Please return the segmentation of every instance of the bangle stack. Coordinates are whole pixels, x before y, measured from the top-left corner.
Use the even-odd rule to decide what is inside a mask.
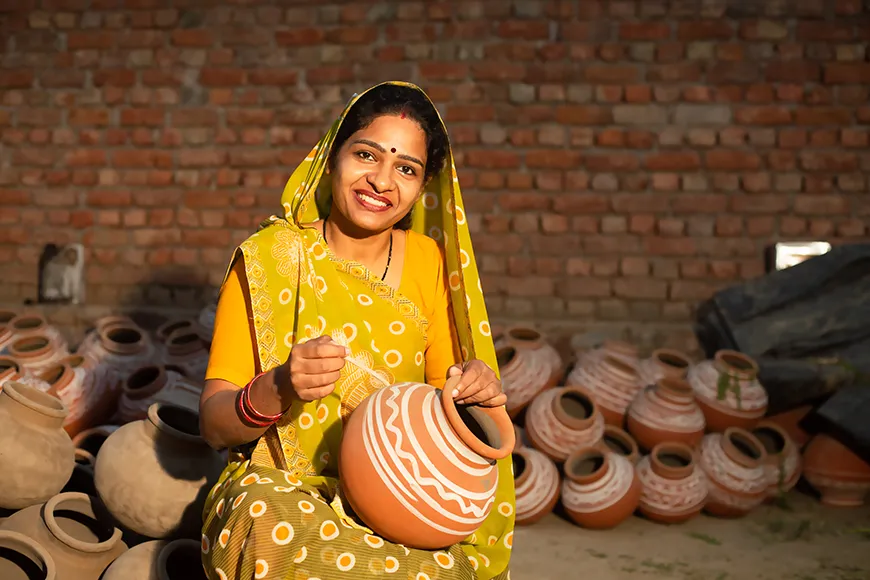
[[[276,415],[265,415],[260,413],[253,408],[250,399],[250,390],[255,381],[266,373],[261,373],[253,378],[242,390],[237,399],[237,409],[239,414],[244,421],[254,426],[263,428],[268,427],[277,422],[283,416],[283,412]]]

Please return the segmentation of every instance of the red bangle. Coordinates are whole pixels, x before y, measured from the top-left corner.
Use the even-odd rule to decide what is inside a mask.
[[[259,427],[266,427],[276,422],[283,416],[283,412],[275,415],[265,415],[255,410],[250,400],[250,390],[254,382],[266,373],[260,373],[252,379],[244,388],[239,397],[238,409],[243,418],[247,421]]]

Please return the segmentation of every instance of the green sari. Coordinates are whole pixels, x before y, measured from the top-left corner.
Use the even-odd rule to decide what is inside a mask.
[[[434,551],[411,549],[383,540],[344,510],[336,464],[344,419],[367,396],[385,384],[408,381],[424,382],[427,321],[416,304],[370,273],[363,265],[334,256],[317,229],[302,226],[322,218],[330,205],[330,180],[321,180],[338,128],[359,95],[355,95],[333,126],[290,177],[282,197],[284,216],[273,216],[237,249],[235,257],[243,258],[248,287],[258,370],[266,371],[286,361],[292,346],[325,334],[351,349],[353,357],[368,367],[368,371],[347,363],[332,395],[313,402],[296,401],[277,424],[266,431],[248,458],[230,463],[209,495],[205,506],[202,542],[204,567],[210,579],[244,578],[325,579],[338,577],[373,578],[387,575],[418,580],[507,578],[513,537],[515,497],[510,457],[498,462],[499,483],[493,508],[477,532],[449,549]],[[452,156],[449,152],[443,170],[428,185],[413,209],[411,229],[435,239],[443,249],[456,334],[463,360],[480,359],[498,372],[494,348]]]

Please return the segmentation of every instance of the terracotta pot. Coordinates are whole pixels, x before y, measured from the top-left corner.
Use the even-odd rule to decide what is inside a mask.
[[[560,463],[565,461],[571,452],[578,448],[595,444],[601,441],[604,431],[604,420],[589,392],[580,387],[565,387],[545,391],[534,400],[526,414],[526,434],[531,445],[555,461]]]
[[[104,372],[100,377],[102,384],[101,391],[110,393],[117,399],[123,383],[132,372],[144,366],[152,365],[156,362],[157,352],[154,345],[145,331],[122,318],[101,320],[96,329],[79,349],[78,354],[86,355],[96,362],[96,366]]]
[[[562,502],[570,518],[580,526],[592,529],[607,529],[615,527],[630,516],[638,507],[642,490],[640,481],[636,475],[634,466],[626,457],[605,451],[597,446],[584,448],[573,452],[565,463],[565,480],[562,485]]]
[[[0,322],[0,353],[5,352],[14,339],[14,334],[9,324]]]
[[[456,406],[453,400],[439,389],[421,383],[399,383],[379,390],[367,397],[351,414],[345,426],[340,448],[339,467],[344,492],[355,513],[371,528],[390,541],[421,549],[440,549],[458,542],[475,532],[491,511],[499,475],[496,460],[507,457],[514,447],[514,432],[509,418],[503,407]],[[444,392],[450,393],[460,378],[454,376],[445,383]],[[513,510],[513,505],[503,504],[494,508],[502,511]],[[404,489],[408,494],[394,493],[394,489]]]
[[[90,352],[100,341],[100,333],[112,328],[119,327],[121,328],[128,327],[138,328],[138,326],[130,317],[122,315],[110,315],[99,318],[95,323],[94,327],[87,331],[77,350],[77,354],[85,354]]]
[[[0,529],[0,577],[4,580],[57,580],[57,570],[53,559],[39,543],[25,535],[14,531],[7,531]]]
[[[768,478],[768,498],[775,498],[788,492],[797,484],[801,474],[802,460],[800,451],[787,432],[777,424],[763,419],[751,433],[762,443],[768,456],[765,465]]]
[[[606,425],[601,443],[603,449],[607,451],[615,453],[624,457],[629,460],[632,464],[637,464],[641,457],[640,449],[637,443],[629,433],[618,427],[611,425]]]
[[[628,410],[627,417],[628,430],[642,448],[648,451],[660,443],[672,441],[685,443],[692,447],[697,446],[703,437],[705,429],[705,421],[703,413],[695,401],[692,388],[685,380],[677,378],[661,378],[652,386],[646,387],[638,393]]]
[[[15,340],[30,337],[43,336],[49,339],[56,350],[66,351],[67,347],[66,342],[62,335],[57,328],[48,323],[42,315],[34,313],[22,313],[8,322],[8,325],[11,329]]]
[[[560,478],[558,470],[552,460],[542,453],[530,448],[520,448],[514,450],[512,457],[516,499],[516,525],[530,525],[535,523],[552,511],[558,500],[560,492]]]
[[[575,366],[567,380],[567,384],[585,387],[591,394],[607,423],[622,427],[625,422],[625,416],[628,406],[643,386],[633,366],[621,359],[606,353],[603,357],[586,359],[582,365]]]
[[[53,342],[47,335],[29,335],[22,338],[16,338],[9,348],[9,355],[17,361],[24,374],[36,374],[56,363],[69,354],[66,350]]]
[[[19,532],[33,538],[51,555],[57,568],[57,580],[98,580],[105,569],[128,548],[122,540],[122,533],[110,523],[110,519],[96,498],[80,493],[62,493],[53,497],[43,505],[35,505],[22,510],[9,517],[3,524],[3,529]]]
[[[168,384],[169,376],[164,367],[155,365],[141,367],[129,374],[124,382],[118,406],[118,419],[122,424],[143,419],[147,416],[149,407],[156,402],[159,394]]]
[[[74,467],[74,453],[72,441],[62,427],[67,411],[62,402],[55,397],[18,382],[12,381],[5,384],[0,396],[0,471],[0,508],[20,509],[33,505],[43,503],[60,491],[69,478]]]
[[[837,440],[827,435],[819,434],[814,437],[807,446],[803,455],[803,476],[821,495],[821,502],[826,505],[840,507],[863,506],[867,494],[870,489],[870,465]]]
[[[742,517],[763,503],[767,496],[769,480],[766,468],[767,455],[761,442],[749,431],[732,427],[723,432],[706,435],[702,443],[699,463],[707,476],[709,495],[705,510],[710,514],[722,517]]]
[[[2,390],[2,385],[11,380],[17,380],[22,377],[20,365],[11,357],[0,356],[0,390]]]
[[[165,346],[164,364],[168,366],[174,366],[182,369],[184,376],[201,382],[205,380],[206,371],[209,359],[209,352],[205,344],[194,330],[189,328],[183,328],[175,331],[168,337]]]
[[[547,385],[553,386],[561,382],[565,371],[564,362],[556,349],[548,341],[545,335],[539,331],[524,327],[514,326],[507,329],[499,341],[498,347],[512,346],[521,351],[526,351],[531,355],[541,360],[540,365],[544,368],[549,370],[549,374],[545,375]]]
[[[156,404],[149,407],[147,419],[122,426],[109,436],[100,449],[95,469],[95,483],[100,496],[108,509],[121,525],[132,531],[150,538],[163,539],[178,537],[199,538],[200,534],[202,510],[206,491],[214,485],[222,469],[224,463],[219,454],[208,446],[200,435],[197,415],[183,408],[162,404]]]
[[[510,344],[499,348],[496,353],[503,390],[507,397],[506,409],[511,417],[517,416],[539,393],[548,388],[554,386],[549,374],[550,370],[549,364],[545,357],[539,356],[536,351],[518,348]]]
[[[685,379],[692,362],[687,355],[679,351],[671,349],[658,349],[653,351],[649,358],[641,360],[638,365],[638,375],[643,385],[646,386],[655,384],[661,378]]]
[[[183,330],[187,331],[194,329],[195,321],[191,319],[177,319],[175,320],[170,320],[159,326],[155,332],[156,337],[161,343],[165,344],[168,340],[171,334],[179,330]]]
[[[658,445],[638,462],[636,469],[643,488],[639,505],[639,512],[653,521],[671,524],[682,523],[700,514],[707,500],[708,494],[708,483],[704,472],[696,465],[694,450],[682,443],[663,443]]]
[[[194,381],[188,378],[181,373],[174,371],[174,367],[166,366],[166,371],[167,377],[166,386],[158,392],[154,401],[169,403],[186,408],[199,415],[199,404],[202,392],[203,383]]]
[[[695,392],[696,399],[704,414],[709,432],[722,432],[729,427],[739,427],[750,431],[766,413],[768,402],[767,393],[757,379],[758,367],[753,359],[739,352],[728,350],[720,350],[715,354],[714,359],[703,361],[691,367],[686,377]]]
[[[636,369],[639,363],[638,350],[636,346],[628,342],[614,339],[604,339],[597,348],[583,350],[577,351],[577,365],[583,365],[592,364],[599,361],[607,356],[611,356]]]
[[[811,405],[805,405],[785,412],[767,416],[764,420],[767,422],[775,423],[787,433],[792,441],[801,449],[810,441],[812,435],[802,428],[801,424],[805,417],[811,413],[814,407]]]
[[[173,541],[151,541],[140,544],[127,551],[109,566],[101,580],[205,580],[206,576],[203,570],[200,544],[193,540],[181,539]]]

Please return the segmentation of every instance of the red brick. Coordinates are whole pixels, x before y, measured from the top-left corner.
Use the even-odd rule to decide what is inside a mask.
[[[707,167],[714,170],[751,170],[758,169],[761,165],[761,159],[757,154],[753,153],[735,150],[712,150],[704,153],[704,160]]]
[[[619,24],[619,35],[620,39],[632,41],[651,40],[660,40],[669,38],[671,34],[671,26],[665,22],[630,22]]]
[[[815,107],[797,109],[795,113],[795,123],[799,125],[848,125],[852,123],[852,113],[850,109],[844,108]]]
[[[697,153],[687,151],[685,152],[653,153],[649,154],[644,157],[644,167],[649,170],[654,171],[687,171],[700,168],[700,158]]]
[[[769,82],[788,83],[798,83],[817,82],[821,80],[822,72],[821,66],[817,63],[804,61],[783,61],[768,63],[765,68],[765,77]]]
[[[866,84],[870,83],[870,63],[831,63],[825,65],[824,72],[824,82],[830,84]]]
[[[844,42],[852,39],[853,23],[842,23],[811,21],[804,21],[797,24],[796,34],[797,40],[802,42],[809,41],[827,41]]]
[[[807,151],[800,154],[800,164],[802,169],[809,171],[822,171],[843,172],[854,171],[858,169],[858,157],[853,153],[841,152]]]

